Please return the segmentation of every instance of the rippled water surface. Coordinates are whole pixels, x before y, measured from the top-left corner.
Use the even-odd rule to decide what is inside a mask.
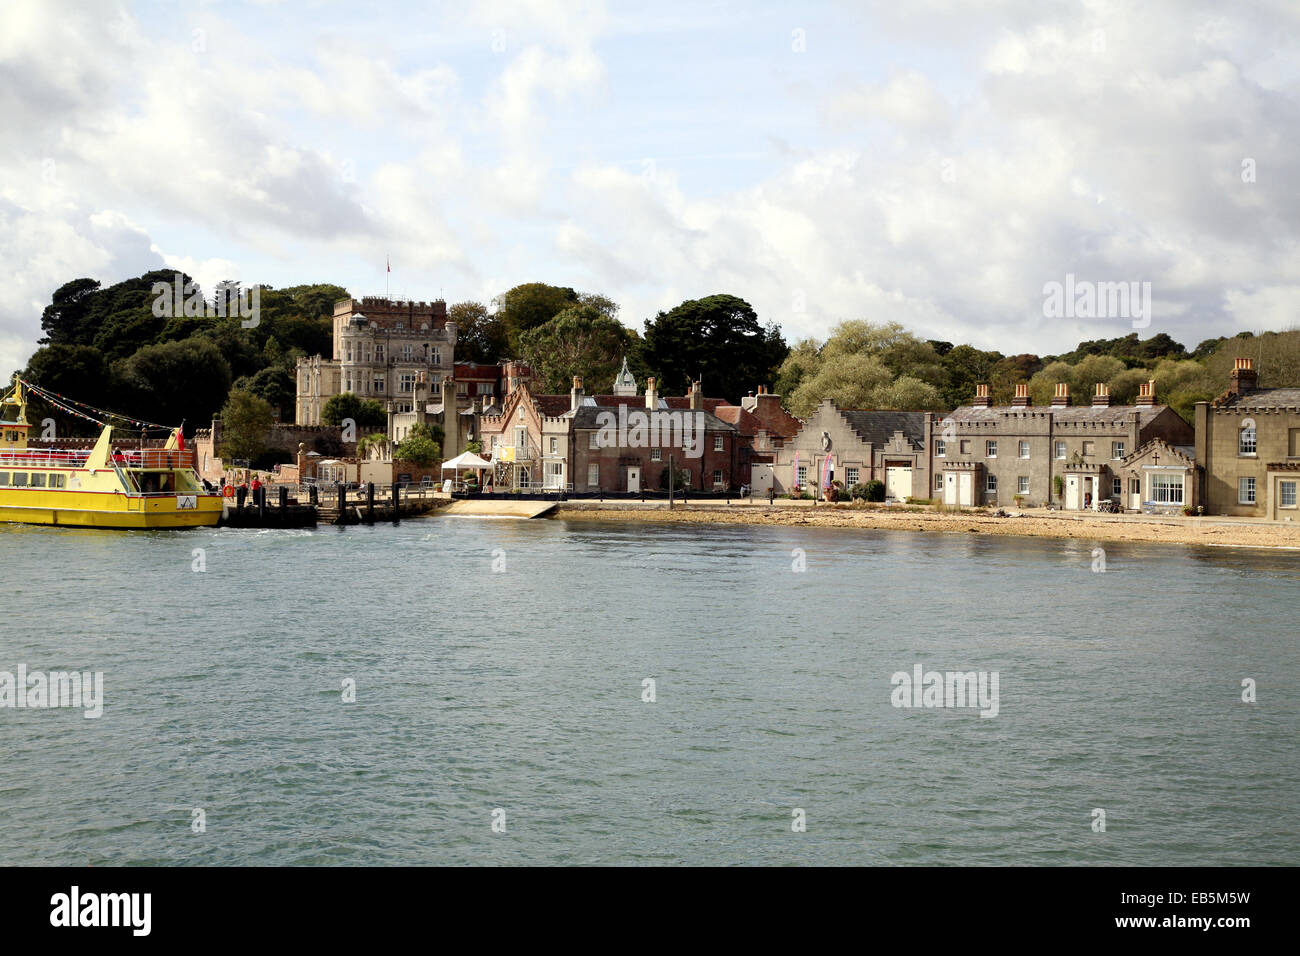
[[[841,530],[433,518],[374,528],[124,533],[0,526],[5,607],[0,626],[0,670],[102,670],[107,703],[98,721],[71,710],[0,710],[0,864],[846,863],[895,864],[1300,864],[1300,640],[1300,556],[1279,553],[1107,544],[1106,573],[1093,573],[1092,542]],[[926,669],[999,672],[1000,712],[892,707],[890,675],[921,663]],[[1257,681],[1258,703],[1241,702],[1244,678]],[[793,808],[806,811],[807,832],[791,832]],[[205,811],[206,833],[191,831],[193,809]],[[1092,831],[1094,808],[1106,810],[1106,832]],[[504,810],[506,833],[492,832],[493,809]],[[644,679],[655,680],[656,701],[642,701]],[[340,688],[355,680],[356,703],[344,703]]]

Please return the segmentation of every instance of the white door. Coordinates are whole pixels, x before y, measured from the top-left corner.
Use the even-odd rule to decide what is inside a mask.
[[[958,503],[958,495],[957,474],[949,472],[944,475],[943,500],[945,505],[956,506]]]
[[[765,496],[772,486],[774,478],[773,473],[773,466],[769,464],[754,464],[751,468],[752,493],[756,496]]]
[[[969,507],[974,506],[974,491],[973,474],[968,472],[959,473],[958,503],[962,506]]]
[[[1064,508],[1068,510],[1079,510],[1081,501],[1080,494],[1080,484],[1078,475],[1067,475],[1065,479],[1065,495]]]
[[[1129,506],[1131,510],[1140,512],[1142,503],[1141,490],[1141,478],[1129,478],[1130,492],[1130,502]]]
[[[902,502],[912,495],[912,469],[908,467],[895,466],[886,468],[886,495]]]
[[[627,492],[636,493],[640,491],[640,470],[639,466],[629,466],[627,470]]]

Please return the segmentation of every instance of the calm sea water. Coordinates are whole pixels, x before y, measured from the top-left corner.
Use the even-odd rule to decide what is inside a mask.
[[[125,533],[0,526],[5,608],[0,624],[0,670],[102,670],[107,703],[98,721],[71,710],[0,710],[0,864],[454,864],[458,863],[921,864],[1300,864],[1299,557],[1293,554],[1107,544],[1107,573],[1092,572],[1091,542],[835,530],[439,518],[373,528]],[[927,669],[999,672],[1000,714],[988,720],[973,710],[893,708],[890,675],[919,663]],[[1241,702],[1242,679],[1257,680],[1258,703]],[[793,809],[806,812],[807,832],[792,832]],[[1106,810],[1106,832],[1093,832],[1094,808]],[[342,702],[343,681],[355,681],[356,703]],[[191,830],[196,807],[206,814],[206,833]],[[655,702],[642,701],[644,679],[655,680]],[[504,811],[505,833],[492,831],[495,809]],[[207,571],[192,570],[200,547]]]

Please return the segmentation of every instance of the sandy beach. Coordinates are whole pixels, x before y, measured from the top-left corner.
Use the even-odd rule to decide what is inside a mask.
[[[1069,514],[1045,511],[1014,512],[1007,518],[983,512],[940,512],[924,508],[829,506],[769,506],[763,503],[725,505],[714,502],[676,506],[671,512],[661,505],[640,505],[618,502],[566,502],[553,512],[552,517],[588,520],[697,523],[724,523],[901,530],[949,533],[974,533],[1123,541],[1136,541],[1215,546],[1300,550],[1300,524],[1217,517],[1194,518],[1134,515]]]

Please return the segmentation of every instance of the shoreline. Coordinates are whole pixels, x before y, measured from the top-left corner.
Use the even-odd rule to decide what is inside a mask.
[[[1286,526],[1278,523],[1214,517],[1189,518],[1020,512],[1004,518],[981,512],[945,512],[880,508],[768,506],[764,504],[723,506],[708,504],[679,506],[670,511],[665,506],[632,506],[619,502],[583,503],[561,502],[548,517],[563,519],[672,523],[727,524],[916,531],[935,533],[981,534],[1158,543],[1272,550],[1300,550],[1300,526]]]

